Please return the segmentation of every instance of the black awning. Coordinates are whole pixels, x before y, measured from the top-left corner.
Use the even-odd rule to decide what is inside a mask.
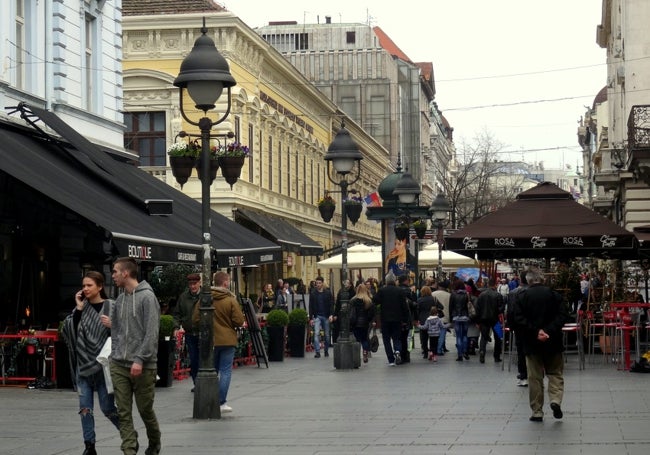
[[[75,156],[84,155],[86,151],[66,146],[60,147],[26,129],[3,123],[0,127],[0,170],[29,186],[107,231],[117,254],[155,262],[202,263],[201,203],[132,165],[114,160],[108,156],[114,184],[110,185],[87,168],[94,166],[92,160],[79,160]],[[211,218],[212,247],[216,250],[219,267],[261,264],[281,261],[281,249],[269,240],[244,230],[241,226],[212,210]],[[173,213],[169,215],[154,215],[126,193],[133,188],[141,189],[157,200],[173,200]],[[115,191],[115,185],[120,186],[124,191]]]
[[[256,225],[263,230],[287,251],[297,252],[305,256],[323,255],[323,247],[319,244],[286,221],[281,218],[261,213],[250,209],[238,208],[237,213]]]

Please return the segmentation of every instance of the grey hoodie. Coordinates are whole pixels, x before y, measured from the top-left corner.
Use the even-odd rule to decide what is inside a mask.
[[[111,360],[119,365],[130,368],[133,362],[140,364],[146,369],[157,369],[157,354],[160,320],[160,308],[159,303],[150,285],[145,281],[141,281],[131,295],[123,291],[117,298],[111,312],[111,329],[112,345]]]

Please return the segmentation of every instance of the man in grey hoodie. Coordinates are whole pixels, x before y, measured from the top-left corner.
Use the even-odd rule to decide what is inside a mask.
[[[102,316],[103,325],[111,328],[112,348],[110,365],[116,403],[120,421],[121,450],[127,455],[136,454],[139,448],[138,435],[134,428],[132,413],[133,396],[147,433],[149,443],[144,455],[159,454],[161,446],[161,434],[158,422],[153,408],[157,367],[157,351],[160,317],[160,308],[159,303],[150,285],[145,281],[137,282],[138,265],[133,258],[118,258],[113,266],[112,278],[116,286],[125,290],[117,298],[109,316]]]

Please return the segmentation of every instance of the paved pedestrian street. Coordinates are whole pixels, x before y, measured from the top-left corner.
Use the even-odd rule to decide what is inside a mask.
[[[527,389],[516,385],[516,367],[505,371],[489,357],[482,366],[476,357],[457,363],[452,351],[435,363],[421,359],[419,349],[412,352],[412,363],[394,367],[387,367],[382,349],[358,370],[340,371],[333,369],[333,357],[314,359],[311,352],[304,358],[286,358],[284,362],[271,363],[269,369],[247,366],[234,369],[228,403],[234,410],[215,421],[196,421],[192,419],[193,393],[190,379],[174,383],[172,388],[157,388],[155,407],[162,430],[163,454],[308,454],[331,455],[358,454],[587,454],[592,455],[647,454],[650,443],[650,375],[619,371],[611,364],[603,364],[600,355],[581,372],[575,356],[569,356],[565,371],[564,419],[554,420],[547,401],[543,423],[530,422]],[[7,455],[62,454],[82,454],[83,446],[76,394],[71,390],[52,390],[0,387],[1,418],[0,453]],[[104,416],[96,414],[98,454],[119,454],[120,437]],[[141,447],[146,447],[144,428],[134,408]]]

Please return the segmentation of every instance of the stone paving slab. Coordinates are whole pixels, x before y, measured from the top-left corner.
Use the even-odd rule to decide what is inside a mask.
[[[190,380],[174,382],[173,387],[157,389],[155,407],[163,434],[163,454],[306,454],[329,455],[364,454],[572,454],[646,454],[650,443],[650,375],[618,371],[612,364],[588,363],[585,370],[579,371],[576,357],[569,356],[565,372],[564,419],[555,421],[547,404],[545,420],[541,423],[530,423],[526,388],[516,387],[516,367],[509,372],[489,359],[482,366],[474,356],[470,361],[456,362],[453,355],[442,356],[436,364],[421,359],[416,348],[410,364],[389,368],[381,350],[357,371],[334,370],[332,357],[316,359],[308,352],[305,358],[288,358],[283,362],[273,362],[268,369],[248,366],[234,369],[229,402],[235,411],[213,421],[192,420],[193,397]],[[79,454],[83,451],[76,393],[71,390],[32,390],[14,387],[0,387],[0,453],[8,455],[52,454],[57,455]],[[119,454],[120,435],[100,414],[97,419],[97,449],[100,454]],[[141,447],[146,445],[144,429],[135,412]]]

